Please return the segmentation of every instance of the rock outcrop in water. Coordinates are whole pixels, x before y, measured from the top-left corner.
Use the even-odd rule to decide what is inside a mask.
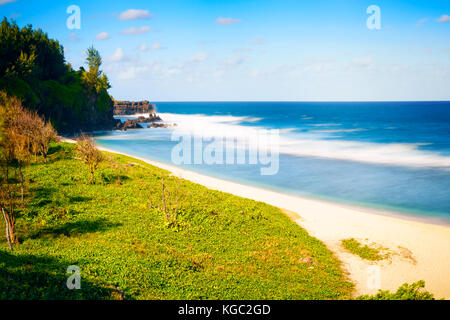
[[[147,128],[164,128],[175,127],[178,125],[175,123],[171,124],[167,123],[161,123],[153,122],[152,124],[147,126]]]
[[[151,114],[155,114],[156,112],[156,107],[154,104],[150,104],[149,101],[145,100],[143,101],[114,101],[114,115],[129,115],[147,113]]]
[[[162,119],[154,113],[149,115],[149,117],[140,116],[136,119],[129,119],[122,123],[120,120],[117,120],[115,127],[116,130],[121,130],[125,131],[128,129],[137,129],[142,128],[144,127],[140,124],[143,123],[152,123],[152,125],[150,126],[156,127],[160,127],[164,124],[161,124],[155,125],[155,122],[162,121]]]
[[[172,124],[162,123],[162,119],[156,114],[156,106],[153,104],[151,104],[147,101],[139,101],[135,102],[127,101],[114,101],[114,115],[128,115],[148,113],[149,117],[141,116],[135,119],[129,119],[123,122],[117,118],[113,129],[126,131],[128,129],[137,129],[144,128],[141,123],[149,123],[148,128],[166,128],[176,126],[176,124]]]

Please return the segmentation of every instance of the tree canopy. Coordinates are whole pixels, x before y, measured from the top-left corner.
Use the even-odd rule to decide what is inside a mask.
[[[105,74],[104,75],[100,69],[102,62],[101,56],[98,51],[92,46],[87,49],[87,55],[86,62],[90,70],[83,72],[83,79],[90,93],[94,93],[95,94],[99,92],[104,89],[106,90],[110,88],[109,82]]]
[[[0,74],[9,77],[14,76],[26,79],[32,78],[42,80],[46,80],[58,78],[64,75],[66,70],[63,48],[58,41],[49,38],[41,29],[33,30],[31,25],[21,28],[18,27],[16,23],[10,23],[5,17],[0,25],[0,61]]]
[[[73,70],[72,66],[65,62],[63,46],[56,40],[49,38],[47,34],[40,29],[34,31],[30,24],[20,29],[15,22],[9,22],[5,17],[0,25],[0,88],[6,91],[8,95],[18,97],[26,108],[35,110],[53,123],[59,132],[78,132],[82,130],[104,129],[111,128],[114,122],[113,115],[113,102],[107,91],[110,86],[107,76],[100,70],[102,60],[99,52],[93,47],[88,48],[86,63],[88,67],[87,71],[82,67],[77,71]]]

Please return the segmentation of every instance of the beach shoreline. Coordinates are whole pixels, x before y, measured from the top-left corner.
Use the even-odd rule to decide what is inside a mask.
[[[369,209],[308,198],[282,193],[212,177],[172,165],[116,151],[112,149],[99,146],[102,151],[125,155],[140,160],[149,164],[171,172],[175,176],[200,184],[208,188],[267,203],[282,209],[296,223],[303,228],[311,235],[322,241],[337,257],[343,264],[343,269],[355,284],[355,295],[376,293],[378,289],[395,291],[403,283],[410,283],[420,280],[426,280],[426,289],[433,293],[436,298],[450,298],[450,279],[446,276],[450,269],[450,251],[448,247],[450,243],[450,226],[423,222],[406,218],[401,215],[394,216],[389,213],[380,214]],[[388,249],[389,257],[380,261],[371,261],[365,260],[345,250],[341,244],[341,240],[354,238],[362,243],[379,246]],[[373,285],[373,279],[379,275],[379,287]],[[67,142],[74,142],[68,138],[63,140]]]

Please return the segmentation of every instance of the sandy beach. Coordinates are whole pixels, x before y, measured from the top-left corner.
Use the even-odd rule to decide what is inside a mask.
[[[267,203],[280,208],[297,224],[306,229],[308,233],[324,242],[327,246],[343,263],[343,268],[355,285],[355,295],[376,293],[379,288],[383,290],[395,290],[405,282],[411,283],[420,280],[426,280],[426,289],[435,294],[436,298],[450,298],[450,279],[448,275],[450,271],[450,227],[442,225],[428,223],[391,216],[378,214],[364,208],[343,205],[281,193],[211,177],[164,163],[134,156],[127,155],[171,172],[178,177],[203,185],[208,188]],[[342,239],[354,238],[364,244],[384,247],[389,254],[388,258],[378,261],[363,260],[359,256],[352,254],[344,249],[341,244]],[[121,154],[125,154],[99,146],[100,150]],[[65,139],[65,141],[73,142],[73,140]]]

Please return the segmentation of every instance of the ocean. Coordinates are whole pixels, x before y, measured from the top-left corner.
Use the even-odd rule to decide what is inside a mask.
[[[174,130],[184,130],[205,138],[203,145],[196,147],[205,150],[209,138],[233,135],[244,138],[261,129],[278,129],[279,135],[278,171],[271,175],[261,175],[261,164],[244,163],[240,164],[215,163],[177,164],[185,168],[211,176],[281,192],[345,204],[362,206],[381,211],[388,211],[422,219],[450,224],[450,102],[155,102],[160,116],[165,122],[178,124],[173,128],[148,128],[123,131],[100,132],[96,134],[96,142],[102,146],[133,155],[173,164],[172,150],[180,142],[171,140]]]

